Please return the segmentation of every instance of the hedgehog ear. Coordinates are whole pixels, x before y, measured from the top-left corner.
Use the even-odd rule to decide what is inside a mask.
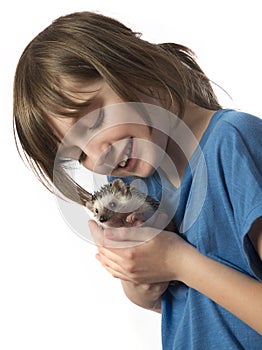
[[[126,194],[127,192],[127,187],[125,183],[124,184],[123,180],[119,179],[115,179],[112,183],[112,187],[116,192],[121,191],[121,193]]]
[[[87,208],[88,209],[92,211],[93,210],[93,206],[96,199],[97,198],[96,195],[88,194],[90,195],[85,196],[85,205]]]

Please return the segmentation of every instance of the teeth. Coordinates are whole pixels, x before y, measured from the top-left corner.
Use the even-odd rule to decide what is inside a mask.
[[[119,164],[120,167],[125,167],[128,159],[128,155],[125,155],[124,158]]]
[[[118,165],[118,166],[123,167],[125,167],[129,158],[130,158],[131,153],[132,149],[132,142],[130,142],[127,149],[127,154],[125,154],[123,159]]]

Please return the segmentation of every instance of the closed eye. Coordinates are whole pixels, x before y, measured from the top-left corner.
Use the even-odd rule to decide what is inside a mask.
[[[88,129],[93,130],[101,126],[104,120],[104,110],[105,109],[101,108],[100,107],[98,116],[99,117],[95,118],[94,124],[91,126],[88,127],[90,128]]]
[[[93,125],[88,127],[89,130],[93,130],[99,127],[103,124],[104,118],[104,109],[102,108],[100,108],[98,118],[96,118],[94,123]],[[84,151],[82,151],[78,159],[79,162],[84,162],[82,161],[86,160],[87,156]],[[89,124],[91,121],[92,120],[89,120]],[[87,116],[86,118],[88,118]]]
[[[102,126],[104,119],[104,108],[100,108],[96,110],[100,112],[98,114],[93,112],[84,116],[82,120],[80,119],[74,127],[74,131],[71,131],[70,137],[77,139],[81,139],[87,135],[88,130],[92,131]],[[76,146],[72,145],[68,147],[64,146],[63,145],[60,151],[60,158],[63,158],[67,160],[71,159],[76,160],[80,162],[85,161],[87,157],[86,153]]]

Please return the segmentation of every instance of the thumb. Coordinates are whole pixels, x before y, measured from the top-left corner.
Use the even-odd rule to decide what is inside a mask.
[[[112,229],[105,229],[104,232],[104,238],[107,243],[108,244],[110,240],[111,245],[117,246],[120,247],[129,247],[142,244],[143,243],[151,239],[157,235],[157,234],[161,232],[157,229],[149,227],[137,227],[133,226],[135,227],[127,227]]]
[[[102,228],[93,220],[89,220],[88,223],[89,228],[92,236],[96,245],[100,245],[103,246],[104,242],[104,233]]]

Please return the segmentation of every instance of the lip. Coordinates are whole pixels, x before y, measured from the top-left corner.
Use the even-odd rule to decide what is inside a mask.
[[[137,160],[131,157],[128,162],[127,166],[124,168],[122,169],[126,172],[132,172],[132,171],[134,168],[136,161]]]

